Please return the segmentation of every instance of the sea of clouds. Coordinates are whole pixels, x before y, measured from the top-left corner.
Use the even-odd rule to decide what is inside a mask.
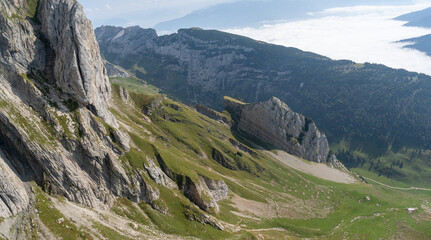
[[[227,32],[247,36],[258,40],[281,45],[298,48],[302,50],[317,53],[337,60],[346,59],[361,63],[367,62],[383,64],[393,68],[401,68],[431,75],[431,58],[421,52],[403,47],[409,43],[399,43],[400,40],[422,36],[431,33],[431,29],[402,26],[405,22],[391,20],[399,15],[423,9],[431,6],[431,4],[417,4],[410,6],[363,6],[328,9],[320,12],[308,13],[314,18],[309,20],[268,24],[258,28],[226,29]]]

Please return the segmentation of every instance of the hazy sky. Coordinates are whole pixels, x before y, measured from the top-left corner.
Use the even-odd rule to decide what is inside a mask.
[[[152,27],[160,22],[184,16],[193,11],[213,5],[221,3],[231,2],[235,0],[120,0],[77,0],[83,5],[87,15],[92,21],[95,27],[105,24],[113,24],[125,26],[138,25],[145,28]]]
[[[419,10],[429,7],[431,3],[411,6],[396,7],[392,6],[378,7],[366,7],[368,6],[329,9],[318,13],[309,13],[320,17],[311,20],[283,23],[268,25],[258,28],[228,29],[225,31],[280,45],[296,47],[302,50],[314,52],[337,60],[344,59],[352,60],[360,63],[367,62],[383,64],[395,68],[402,68],[431,75],[431,57],[415,50],[401,48],[408,43],[395,43],[400,40],[420,36],[431,33],[431,29],[427,29],[402,26],[404,22],[390,20],[393,18],[408,12]]]

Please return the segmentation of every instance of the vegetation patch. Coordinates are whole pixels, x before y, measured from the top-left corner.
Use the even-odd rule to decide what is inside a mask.
[[[161,199],[176,199],[166,202],[170,215],[165,215],[154,209],[148,204],[143,202],[139,205],[146,213],[154,224],[163,232],[180,236],[191,236],[203,239],[226,239],[231,235],[226,232],[218,230],[208,224],[204,224],[200,222],[188,220],[192,217],[197,216],[197,212],[201,211],[188,200],[186,198],[177,196],[179,193],[163,187],[160,189]]]
[[[36,189],[36,208],[38,211],[39,217],[42,222],[52,233],[61,238],[65,240],[86,239],[93,239],[90,235],[78,227],[68,219],[58,210],[54,207],[48,197],[45,196],[45,195],[39,187],[35,187]]]
[[[55,142],[56,138],[52,126],[43,120],[37,117],[39,115],[32,109],[27,109],[34,115],[33,119],[29,119],[23,116],[20,111],[16,109],[17,108],[6,101],[0,101],[0,109],[8,113],[8,115],[12,118],[13,122],[25,131],[28,136],[29,140],[39,143],[41,146],[46,147],[51,146],[55,146]],[[39,128],[41,125],[43,128]]]
[[[117,231],[106,226],[102,224],[97,222],[93,222],[92,225],[93,228],[97,229],[100,234],[104,237],[108,239],[125,240],[130,240],[132,239],[121,234]]]

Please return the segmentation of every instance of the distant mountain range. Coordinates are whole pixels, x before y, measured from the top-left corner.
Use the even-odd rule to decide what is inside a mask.
[[[431,7],[423,10],[410,13],[395,18],[395,20],[406,21],[408,22],[404,25],[406,26],[410,26],[427,28],[431,28]]]
[[[428,35],[422,36],[423,37],[413,38],[400,41],[402,42],[406,42],[413,43],[404,47],[415,49],[425,53],[429,56],[431,56],[431,34]]]
[[[213,30],[204,30],[196,28],[179,30],[177,34],[158,36],[155,30],[136,27],[126,28],[104,26],[95,30],[102,54],[109,61],[131,71],[135,75],[162,89],[169,94],[189,104],[202,104],[219,110],[223,109],[223,95],[238,97],[248,102],[257,102],[275,96],[285,102],[294,110],[311,117],[325,133],[336,151],[343,149],[353,154],[340,154],[342,160],[350,167],[355,167],[366,162],[365,167],[386,175],[406,178],[410,173],[421,174],[415,179],[420,179],[424,174],[404,168],[401,174],[391,167],[393,163],[401,161],[401,155],[392,155],[408,148],[427,149],[431,146],[431,109],[428,105],[431,101],[431,76],[388,68],[382,65],[370,64],[359,64],[349,61],[337,61],[315,54],[281,46],[269,44],[244,37]],[[407,154],[402,159],[413,159],[410,167],[423,161]],[[417,169],[426,169],[421,166],[417,165]]]
[[[395,18],[395,20],[406,21],[408,22],[404,26],[431,28],[431,7],[423,10],[410,13]],[[404,47],[408,48],[415,49],[425,53],[431,57],[431,34],[420,37],[414,38],[399,41],[402,42],[407,42],[412,43]]]
[[[357,5],[384,5],[409,4],[414,1],[408,0],[397,0],[393,1],[381,0],[353,0],[349,1],[337,0],[279,0],[257,1],[246,1],[244,0],[231,3],[219,4],[208,8],[195,11],[183,17],[159,23],[154,28],[160,32],[174,32],[181,28],[200,27],[206,29],[223,29],[232,28],[253,27],[260,26],[266,23],[277,21],[287,21],[307,19],[311,17],[310,13],[323,10],[329,8],[354,6]]]

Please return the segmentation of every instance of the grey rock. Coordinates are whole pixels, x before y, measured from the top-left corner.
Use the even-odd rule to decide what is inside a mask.
[[[236,127],[240,132],[258,139],[259,140],[269,144],[274,147],[280,149],[307,160],[321,163],[330,161],[335,164],[339,163],[335,156],[330,153],[329,145],[325,135],[318,130],[315,124],[311,119],[292,111],[285,103],[281,102],[278,98],[272,97],[269,101],[252,104],[243,104],[224,98],[228,111],[231,111],[236,121]]]
[[[151,158],[147,158],[147,161],[148,163],[144,165],[145,169],[146,169],[149,175],[156,183],[164,186],[171,189],[178,189],[177,185],[163,172],[161,168],[157,166]]]
[[[119,88],[120,90],[120,97],[123,103],[127,103],[129,101],[130,97],[130,95],[126,88],[120,86]]]
[[[158,190],[144,179],[145,171],[127,171],[119,157],[130,149],[128,135],[119,130],[115,119],[108,110],[111,91],[106,71],[102,62],[91,24],[85,17],[82,7],[74,0],[40,0],[37,19],[26,17],[27,1],[13,1],[1,0],[0,29],[0,112],[0,168],[0,216],[8,217],[26,209],[28,204],[28,195],[25,191],[26,183],[33,181],[42,186],[46,192],[64,196],[69,200],[94,208],[109,208],[116,197],[126,197],[134,201],[145,201],[150,203],[160,198]],[[22,17],[12,17],[18,15]]]
[[[203,178],[209,190],[209,191],[216,202],[226,199],[228,196],[228,187],[223,180],[214,180],[206,178]]]
[[[50,48],[48,52],[52,57],[49,60],[52,65],[52,76],[55,80],[55,84],[62,89],[62,91],[71,95],[73,99],[95,112],[100,117],[112,125],[115,121],[113,117],[108,111],[111,92],[109,80],[106,74],[106,70],[102,62],[97,42],[93,30],[91,22],[86,18],[82,6],[75,0],[41,0],[39,3],[39,9],[38,18],[41,23],[41,31],[49,43]]]
[[[143,109],[144,113],[149,116],[162,105],[164,98],[163,96],[157,96]]]
[[[29,198],[26,191],[25,186],[21,179],[17,175],[16,171],[2,151],[0,151],[0,172],[1,170],[0,179],[0,217],[5,218],[16,214],[26,209],[29,202]]]
[[[203,210],[207,211],[214,210],[215,212],[219,212],[219,207],[217,202],[224,199],[228,197],[228,188],[226,184],[225,184],[223,180],[212,180],[201,176],[194,182],[188,177],[186,177],[186,182],[184,190],[184,195]]]
[[[130,75],[127,71],[122,68],[111,63],[105,60],[103,60],[104,65],[107,71],[107,75],[110,77],[116,77],[125,78],[129,78],[130,76]]]
[[[256,155],[256,153],[251,149],[239,142],[235,140],[230,138],[229,141],[233,146],[239,150],[249,154],[252,155]]]
[[[220,113],[214,110],[199,104],[198,103],[195,107],[196,111],[216,121],[223,123],[227,125],[231,125],[231,121]]]
[[[227,198],[229,190],[228,187],[223,180],[214,180],[203,176],[199,176],[195,181],[189,177],[174,172],[167,166],[162,157],[158,154],[156,154],[157,163],[158,162],[163,173],[173,181],[177,181],[178,187],[189,200],[205,211],[213,210],[218,213],[219,209],[217,202]],[[153,166],[151,171],[155,173],[149,175],[154,175],[156,179],[164,179],[164,177],[158,177],[162,174]],[[150,162],[149,165],[153,165]],[[178,179],[182,179],[179,182]]]

